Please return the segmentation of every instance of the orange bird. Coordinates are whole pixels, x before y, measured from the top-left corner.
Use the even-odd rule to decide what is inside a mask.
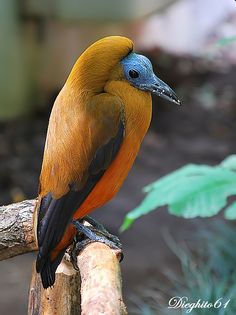
[[[146,57],[133,52],[133,42],[128,38],[117,36],[110,36],[97,41],[85,50],[75,64],[65,84],[55,101],[50,117],[40,178],[38,203],[35,213],[36,232],[39,250],[36,265],[37,272],[41,273],[42,283],[45,289],[55,283],[55,272],[67,248],[72,242],[76,232],[72,219],[81,219],[95,209],[101,206],[115,196],[129,172],[133,164],[150,123],[152,112],[151,92],[152,92],[177,104],[181,104],[174,91],[154,74],[151,62]]]

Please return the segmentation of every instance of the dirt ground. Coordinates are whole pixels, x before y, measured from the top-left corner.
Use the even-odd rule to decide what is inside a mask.
[[[235,152],[235,95],[229,94],[235,83],[234,74],[205,72],[187,76],[177,82],[175,72],[168,82],[173,82],[172,86],[177,87],[178,93],[183,101],[182,108],[154,98],[154,116],[151,128],[143,143],[140,153],[136,162],[124,185],[116,198],[107,205],[94,213],[94,217],[106,226],[112,233],[117,234],[125,214],[136,206],[142,199],[142,187],[163,175],[187,163],[201,163],[216,164],[228,155]],[[123,276],[124,295],[128,305],[133,296],[162,281],[161,273],[167,268],[176,268],[177,261],[174,255],[165,243],[163,236],[163,230],[167,229],[180,241],[189,236],[200,221],[186,220],[168,215],[165,208],[150,214],[137,221],[131,229],[119,236],[123,244],[125,257],[121,265]],[[37,193],[37,179],[39,174],[47,123],[48,113],[41,112],[28,119],[0,124],[0,204],[6,204],[23,198],[34,198]],[[0,314],[19,315],[26,314],[28,288],[34,254],[29,254],[4,261],[0,263]],[[212,99],[215,106],[211,107]]]

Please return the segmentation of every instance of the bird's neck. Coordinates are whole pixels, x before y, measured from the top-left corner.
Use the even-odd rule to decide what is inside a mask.
[[[137,89],[131,86],[128,82],[124,81],[111,81],[105,85],[104,91],[109,93],[120,97],[125,107],[126,132],[127,135],[131,134],[137,136],[141,142],[148,129],[150,124],[152,112],[152,103],[151,94]]]

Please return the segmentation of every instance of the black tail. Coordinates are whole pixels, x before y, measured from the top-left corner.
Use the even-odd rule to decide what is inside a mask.
[[[62,259],[64,255],[65,251],[64,249],[59,255],[58,255],[54,261],[51,261],[49,256],[42,256],[39,249],[39,251],[36,262],[36,270],[39,274],[40,272],[43,287],[46,289],[49,287],[53,286],[53,285],[55,281],[55,274],[56,270]]]

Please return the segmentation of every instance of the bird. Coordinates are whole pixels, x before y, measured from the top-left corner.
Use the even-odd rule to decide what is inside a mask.
[[[76,231],[73,220],[80,220],[112,199],[120,189],[134,162],[143,139],[149,127],[152,115],[152,103],[151,92],[180,106],[180,101],[175,93],[170,87],[154,74],[152,64],[147,57],[134,52],[134,44],[129,38],[121,36],[108,36],[97,41],[90,46],[80,55],[55,101],[50,115],[39,182],[38,202],[34,214],[34,223],[38,249],[36,264],[36,270],[41,276],[42,284],[45,289],[52,286],[55,281],[55,272],[62,259],[67,248],[72,244]]]

